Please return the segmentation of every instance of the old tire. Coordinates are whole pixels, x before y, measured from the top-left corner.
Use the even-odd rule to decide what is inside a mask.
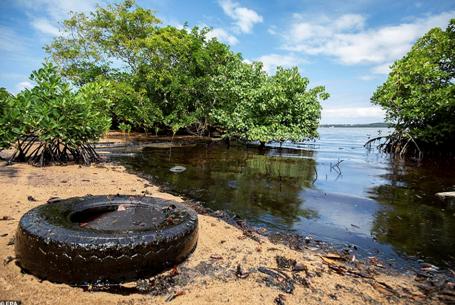
[[[21,218],[16,235],[15,247],[18,264],[26,271],[46,280],[73,284],[90,283],[98,281],[120,282],[150,276],[181,262],[195,250],[198,237],[198,222],[196,212],[178,203],[150,197],[132,196],[88,196],[68,199],[39,206],[29,211]],[[95,227],[86,226],[81,222],[95,215],[103,215],[102,219],[112,220],[109,215],[119,216],[121,207],[126,207],[129,212],[122,216],[119,227],[112,223],[100,219]],[[130,222],[137,217],[145,223]]]

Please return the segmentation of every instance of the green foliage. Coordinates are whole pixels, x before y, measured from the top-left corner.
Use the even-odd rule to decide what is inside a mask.
[[[147,91],[143,88],[135,89],[133,85],[125,81],[110,81],[105,80],[95,82],[105,89],[105,93],[110,102],[109,112],[113,120],[113,127],[120,127],[120,125],[127,125],[131,128],[142,129],[146,131],[151,130],[158,123],[162,120],[162,113],[158,106],[147,97]]]
[[[37,84],[31,89],[25,89],[16,96],[7,99],[5,110],[0,118],[0,131],[7,140],[2,143],[3,148],[15,144],[18,151],[12,158],[18,160],[29,160],[34,163],[42,164],[54,161],[60,162],[69,160],[72,156],[75,160],[87,163],[97,158],[94,152],[87,146],[89,141],[97,139],[109,129],[111,120],[107,113],[110,101],[106,98],[105,88],[96,83],[87,84],[80,88],[78,92],[73,92],[68,84],[63,81],[55,66],[51,64],[44,64],[42,68],[33,72],[30,79]]]
[[[127,124],[123,123],[121,123],[119,125],[119,129],[124,133],[128,133],[128,135],[131,131],[131,126]]]
[[[8,99],[12,98],[12,96],[5,88],[1,87],[0,88],[0,116],[3,116],[6,108],[7,102],[8,104]]]
[[[377,89],[372,98],[372,102],[383,107],[386,111],[388,121],[394,123],[397,135],[401,136],[406,142],[410,136],[421,146],[451,146],[455,141],[455,19],[452,19],[445,31],[435,27],[417,41],[408,54],[393,64],[391,71],[386,82]]]
[[[135,6],[134,1],[127,0],[119,4],[109,5],[105,8],[99,7],[88,15],[81,13],[73,14],[71,18],[64,21],[63,34],[55,39],[50,45],[46,46],[45,50],[51,54],[53,59],[62,69],[63,75],[79,85],[91,82],[101,76],[110,78],[121,70],[126,70],[135,74],[139,72],[146,56],[144,46],[149,37],[153,37],[160,20],[154,16],[153,12]]]
[[[306,138],[312,138],[317,136],[317,130],[321,107],[319,101],[329,98],[323,87],[307,88],[309,81],[300,75],[297,68],[287,69],[279,68],[274,76],[269,76],[262,71],[261,63],[247,64],[238,62],[224,70],[226,74],[218,79],[213,88],[217,92],[216,96],[224,98],[220,108],[213,109],[213,116],[217,124],[224,127],[228,136],[236,136],[247,140],[264,142],[289,140],[300,141]]]
[[[151,99],[157,103],[163,114],[163,124],[171,129],[173,133],[184,127],[189,127],[197,133],[203,133],[207,131],[210,111],[214,106],[215,97],[207,89],[211,84],[213,79],[217,74],[220,67],[237,57],[231,52],[227,46],[215,40],[208,41],[205,37],[207,30],[195,28],[190,31],[186,29],[178,29],[168,26],[158,30],[156,35],[150,38],[148,45],[149,50],[155,50],[150,54],[159,54],[150,57],[148,69],[145,77]]]
[[[5,89],[7,88],[1,87],[0,88],[0,103],[3,103],[7,98],[11,96],[11,94]]]
[[[38,137],[39,141],[49,142],[56,138],[60,139],[62,142],[72,146],[78,146],[90,140],[96,139],[109,129],[110,123],[110,119],[103,113],[107,101],[103,97],[103,88],[95,83],[91,83],[84,86],[76,93],[71,90],[68,84],[64,82],[54,66],[50,64],[45,64],[42,68],[32,73],[31,80],[36,81],[36,86],[29,90],[26,90],[18,94],[18,99],[22,100],[26,105],[20,109],[28,109],[27,115],[24,116],[24,123],[28,132]]]
[[[276,74],[267,78],[259,89],[258,96],[259,100],[255,103],[250,111],[251,128],[248,132],[247,138],[251,140],[258,140],[264,142],[273,141],[282,141],[287,140],[300,141],[305,138],[312,138],[317,136],[317,130],[321,108],[319,100],[326,100],[329,96],[325,91],[324,87],[319,86],[311,89],[307,88],[309,80],[300,75],[296,67],[290,69],[278,68]]]
[[[265,141],[290,139],[295,140],[317,136],[316,129],[320,115],[319,100],[328,98],[322,86],[308,90],[308,80],[301,77],[296,69],[280,69],[274,77],[263,73],[261,64],[246,64],[240,55],[231,51],[228,46],[215,39],[207,39],[208,28],[177,28],[170,26],[162,26],[152,11],[140,8],[132,1],[128,0],[121,3],[98,8],[88,15],[76,13],[64,23],[63,34],[46,47],[52,58],[59,66],[63,75],[77,87],[94,82],[108,88],[107,96],[113,102],[108,111],[111,115],[114,128],[127,125],[136,130],[159,130],[176,133],[183,129],[191,134],[204,135],[215,129],[225,132],[226,136],[240,137],[244,139]]]
[[[11,112],[10,105],[14,105],[14,96],[9,93],[5,88],[0,88],[0,150],[7,148],[9,148],[11,143],[15,140],[15,134],[20,133],[20,130],[22,127],[20,123],[22,112],[18,109],[14,109],[16,110]]]

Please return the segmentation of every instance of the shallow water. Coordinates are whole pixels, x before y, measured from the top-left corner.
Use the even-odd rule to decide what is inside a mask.
[[[441,266],[455,267],[455,208],[448,206],[433,195],[437,192],[452,190],[455,185],[455,162],[442,161],[419,164],[393,161],[386,155],[366,150],[362,145],[371,137],[391,132],[387,129],[373,128],[320,128],[320,139],[314,142],[293,144],[285,143],[280,150],[279,144],[269,146],[264,150],[239,146],[228,147],[219,143],[167,148],[156,146],[143,148],[141,152],[117,159],[134,170],[150,176],[157,182],[166,185],[175,191],[201,201],[210,208],[230,210],[254,224],[272,229],[308,235],[339,245],[353,244],[358,247],[359,255],[377,255],[398,266],[410,263],[402,255],[413,256]],[[180,173],[171,172],[170,167],[183,166],[187,169]]]

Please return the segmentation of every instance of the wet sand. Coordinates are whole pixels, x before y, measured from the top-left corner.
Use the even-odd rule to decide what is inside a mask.
[[[312,250],[294,251],[284,245],[271,243],[266,237],[256,236],[254,240],[246,236],[243,231],[217,218],[205,215],[199,215],[199,240],[197,248],[187,261],[178,266],[176,270],[166,273],[167,277],[154,279],[157,286],[164,278],[171,279],[172,285],[154,290],[150,293],[122,295],[108,292],[93,292],[66,285],[42,281],[31,275],[22,273],[15,261],[7,262],[15,255],[12,240],[20,217],[28,210],[47,201],[51,197],[65,198],[90,194],[144,194],[183,202],[181,198],[160,192],[158,187],[139,177],[126,172],[123,167],[110,164],[95,165],[87,167],[74,165],[39,168],[24,164],[6,166],[5,162],[0,162],[0,261],[0,299],[21,300],[23,304],[162,304],[257,304],[279,304],[276,298],[280,295],[283,304],[439,304],[437,297],[429,299],[418,287],[414,275],[392,274],[384,272],[382,266],[373,264],[353,269],[335,255],[325,255]],[[274,286],[274,282],[278,287],[285,276],[275,282],[266,279],[268,275],[258,270],[261,266],[272,270],[277,267],[276,255],[296,260],[300,267],[305,266],[309,271],[292,272],[284,268],[281,272],[292,278],[293,274],[305,279],[304,284],[294,283],[295,288],[291,295]],[[236,276],[237,265],[241,266],[243,276]],[[129,283],[124,286],[134,287],[137,283]]]

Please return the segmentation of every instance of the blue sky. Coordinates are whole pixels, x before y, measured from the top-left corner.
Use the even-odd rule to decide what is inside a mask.
[[[320,0],[191,0],[139,0],[137,4],[156,11],[158,16],[164,23],[180,26],[187,21],[190,26],[207,25],[213,28],[212,35],[231,45],[233,50],[242,53],[246,61],[262,60],[268,73],[272,73],[277,65],[299,67],[302,75],[309,77],[311,85],[325,85],[332,98],[323,103],[322,123],[361,123],[383,121],[383,112],[370,104],[369,99],[376,87],[386,79],[389,65],[408,51],[416,39],[433,27],[446,27],[450,18],[455,18],[455,0],[418,1],[376,0]],[[98,3],[103,5],[114,1],[100,0],[0,0],[0,85],[15,93],[32,84],[28,79],[30,72],[39,67],[46,55],[41,48],[58,33],[59,23],[67,17],[70,11],[90,12]]]

